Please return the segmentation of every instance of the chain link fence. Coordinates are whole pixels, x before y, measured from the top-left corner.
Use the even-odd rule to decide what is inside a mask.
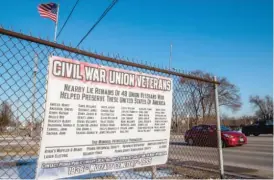
[[[214,82],[210,79],[205,79],[178,72],[173,72],[166,69],[162,69],[128,61],[119,60],[119,57],[108,57],[88,52],[17,33],[4,29],[0,29],[0,102],[1,106],[0,123],[0,178],[15,179],[15,178],[26,179],[30,179],[35,178],[36,163],[39,152],[40,137],[45,109],[46,82],[48,62],[48,56],[54,55],[63,57],[106,66],[173,78],[173,104],[172,121],[169,151],[169,158],[166,164],[157,166],[156,168],[148,167],[108,173],[91,174],[77,178],[145,179],[158,178],[174,179],[195,178],[204,178],[219,177],[218,172],[219,159],[218,161],[217,137],[216,133],[209,138],[201,133],[194,137],[186,136],[188,130],[195,128],[199,131],[207,131],[207,125],[216,125],[216,116],[214,96]]]

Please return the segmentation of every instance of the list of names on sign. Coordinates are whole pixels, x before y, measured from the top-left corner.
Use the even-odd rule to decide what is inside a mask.
[[[57,135],[65,135],[68,129],[72,128],[76,125],[74,123],[73,125],[71,118],[70,120],[70,115],[73,110],[74,109],[70,107],[70,104],[58,103],[50,103],[49,107],[48,122],[47,135],[52,135],[56,136]]]
[[[172,105],[172,80],[168,78],[96,65],[57,57],[50,57],[49,62],[47,96],[45,117],[44,122],[43,135],[38,163],[37,178],[56,179],[85,174],[112,171],[163,164],[167,161],[168,155]]]
[[[94,105],[78,104],[77,113],[77,119],[76,134],[97,134],[98,132],[98,128],[97,113],[97,107],[98,106]]]
[[[122,107],[121,113],[120,118],[121,116],[120,133],[129,133],[133,131],[134,130],[136,130],[137,125],[136,114],[138,113],[137,108],[133,107]]]
[[[138,116],[139,114],[138,121],[138,132],[144,132],[148,133],[152,131],[153,129],[152,117],[149,116],[151,116],[152,108],[139,108],[139,112]]]
[[[118,118],[115,112],[115,106],[101,106],[101,111],[100,128],[100,134],[115,134],[119,130],[119,126],[116,125],[116,120],[117,122]]]
[[[155,119],[154,130],[156,132],[160,132],[168,130],[166,128],[166,127],[168,120],[167,122],[167,118],[166,114],[165,109],[157,109],[156,107],[155,115]]]

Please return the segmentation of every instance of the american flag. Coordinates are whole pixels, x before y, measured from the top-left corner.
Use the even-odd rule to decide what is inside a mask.
[[[40,15],[40,16],[44,17],[49,18],[55,22],[57,21],[57,7],[58,5],[54,3],[49,3],[47,4],[40,4],[38,7],[38,11]]]

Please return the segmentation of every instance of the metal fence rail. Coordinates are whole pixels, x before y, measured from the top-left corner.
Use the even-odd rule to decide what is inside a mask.
[[[81,178],[121,178],[138,179],[165,178],[170,179],[218,177],[218,167],[219,161],[217,143],[211,147],[207,146],[208,139],[202,136],[198,138],[199,140],[198,145],[188,146],[184,137],[185,132],[196,125],[203,124],[217,124],[216,119],[214,92],[214,85],[219,83],[211,79],[205,79],[188,74],[158,68],[123,60],[118,58],[104,56],[47,41],[0,28],[0,102],[1,106],[0,117],[0,178],[12,178],[31,179],[35,177],[36,166],[36,162],[39,150],[40,134],[43,121],[45,108],[46,80],[49,55],[55,55],[87,62],[102,65],[156,75],[171,77],[174,83],[173,98],[172,126],[169,151],[169,159],[166,164],[158,166],[154,170],[150,167],[109,173],[91,174]],[[209,92],[207,101],[201,101],[199,91],[197,91],[197,87]],[[202,102],[210,103],[211,104],[206,106]]]

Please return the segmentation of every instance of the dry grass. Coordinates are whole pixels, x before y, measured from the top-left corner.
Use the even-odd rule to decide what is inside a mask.
[[[0,159],[2,159],[6,157],[19,156],[32,156],[36,155],[37,156],[38,154],[39,146],[37,145],[33,146],[6,146],[0,149]]]

